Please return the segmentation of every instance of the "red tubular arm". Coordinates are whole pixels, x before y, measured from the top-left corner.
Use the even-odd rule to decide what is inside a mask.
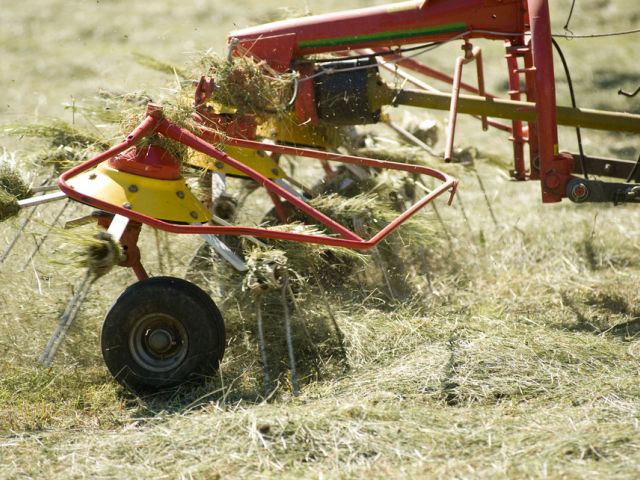
[[[468,37],[504,38],[501,34],[521,36],[524,30],[523,0],[420,0],[397,3],[281,21],[244,29],[229,33],[230,42],[239,50],[266,61],[274,68],[284,70],[290,67],[292,59],[311,54],[361,48],[371,48],[416,43],[445,41],[462,34]]]
[[[59,179],[60,189],[69,197],[78,201],[111,213],[118,214],[158,229],[174,233],[191,234],[244,235],[282,240],[304,242],[362,250],[366,250],[372,248],[428,203],[446,192],[450,192],[449,204],[455,194],[458,181],[446,174],[427,167],[324,152],[316,150],[264,144],[259,142],[234,138],[225,139],[227,144],[242,147],[300,156],[383,169],[389,169],[425,175],[439,179],[444,182],[400,215],[367,241],[361,238],[259,173],[225,154],[201,138],[157,115],[160,112],[152,112],[126,140],[107,151],[62,174]],[[162,134],[241,171],[276,195],[286,199],[295,207],[302,210],[334,232],[340,234],[342,238],[321,235],[303,234],[256,227],[233,226],[191,225],[176,224],[164,221],[77,192],[67,183],[70,179],[131,147],[145,136],[155,132]]]

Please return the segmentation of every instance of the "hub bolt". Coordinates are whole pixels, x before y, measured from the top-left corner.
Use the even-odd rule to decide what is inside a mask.
[[[571,199],[577,202],[581,202],[587,199],[589,194],[589,190],[586,184],[581,182],[574,185],[571,189]]]

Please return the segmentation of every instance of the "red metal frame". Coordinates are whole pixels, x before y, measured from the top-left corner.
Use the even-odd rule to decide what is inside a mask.
[[[234,146],[316,159],[322,161],[331,161],[374,168],[404,171],[440,179],[443,183],[413,205],[367,241],[294,195],[263,175],[229,156],[198,136],[166,119],[158,107],[149,105],[147,117],[123,142],[62,174],[58,181],[60,189],[69,197],[102,210],[127,217],[131,220],[173,233],[192,234],[242,235],[344,247],[359,250],[368,250],[376,245],[427,204],[444,193],[450,192],[449,204],[455,194],[458,181],[445,173],[423,166],[404,164],[302,148],[267,144],[255,141],[229,137],[225,138],[225,143]],[[341,237],[293,233],[257,227],[233,226],[187,225],[166,222],[75,191],[68,183],[72,178],[136,145],[141,139],[154,133],[158,133],[237,169],[267,189],[271,194],[286,200],[296,208],[303,211]],[[203,135],[214,135],[210,132],[203,132]]]
[[[520,180],[529,178],[541,180],[543,202],[556,202],[566,196],[566,187],[571,178],[574,158],[559,154],[556,114],[556,102],[548,0],[419,0],[282,21],[236,31],[229,34],[231,53],[248,54],[265,61],[276,70],[284,71],[298,68],[297,64],[308,55],[328,52],[345,54],[366,49],[384,53],[386,59],[398,62],[400,66],[454,85],[474,93],[479,93],[479,89],[459,81],[459,67],[454,76],[447,75],[412,59],[393,54],[389,50],[403,45],[430,42],[444,42],[456,39],[467,41],[474,38],[498,39],[507,42],[515,58],[508,58],[510,96],[514,98],[525,92],[528,101],[536,104],[536,118],[524,129],[521,121],[513,121],[510,127],[491,120],[483,121],[483,126],[489,125],[511,133],[511,138],[514,143],[514,177]],[[301,96],[296,106],[300,121],[315,120],[311,81],[299,83],[307,94]],[[528,173],[525,167],[524,145],[529,142],[530,167]],[[524,75],[525,89],[520,93],[520,75]],[[524,58],[524,67],[518,67],[516,56]],[[455,120],[455,99],[452,103],[452,115]]]
[[[477,47],[473,47],[467,40],[463,46],[464,54],[456,59],[452,88],[451,103],[449,114],[449,120],[446,131],[446,141],[444,157],[445,162],[450,162],[452,158],[456,123],[462,71],[464,64],[476,61],[477,68],[478,88],[477,90],[480,96],[485,96],[483,67],[481,49]],[[488,123],[486,115],[481,117],[483,130],[487,131]]]
[[[149,278],[149,276],[141,262],[141,255],[140,250],[137,244],[142,225],[141,223],[133,221],[129,221],[119,241],[125,253],[125,259],[117,265],[131,268],[138,279],[143,280]],[[97,223],[107,231],[113,219],[114,218],[107,217],[99,217]]]
[[[436,41],[446,41],[457,35],[464,34],[470,38],[479,37],[504,39],[503,33],[511,33],[516,37],[521,36],[525,29],[525,17],[522,7],[522,0],[419,0],[281,21],[232,32],[228,36],[236,48],[269,62],[272,67],[281,70],[289,69],[293,60],[306,55],[362,48],[370,48]],[[498,32],[497,34],[472,32],[480,30],[486,32]]]

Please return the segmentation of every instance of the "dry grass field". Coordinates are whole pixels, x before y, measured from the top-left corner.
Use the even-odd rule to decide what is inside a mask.
[[[451,207],[436,203],[442,224],[432,209],[418,218],[431,230],[423,244],[406,246],[418,251],[387,284],[374,257],[368,261],[368,282],[360,275],[336,289],[309,284],[292,313],[301,386],[300,396],[293,396],[284,348],[282,320],[276,313],[268,317],[267,334],[276,391],[265,400],[254,310],[231,286],[227,299],[218,297],[226,319],[228,346],[219,373],[199,387],[186,386],[151,396],[133,396],[110,377],[100,354],[100,323],[111,302],[135,277],[122,268],[97,281],[52,368],[43,368],[36,361],[83,272],[73,264],[78,245],[57,224],[33,262],[25,261],[62,206],[40,207],[0,272],[0,478],[321,478],[637,478],[640,467],[640,296],[636,284],[640,275],[640,220],[636,206],[541,204],[538,183],[512,183],[506,172],[511,147],[504,133],[482,132],[474,121],[462,120],[456,143],[479,150],[475,168],[455,168],[460,180],[460,196]],[[209,47],[222,54],[227,31],[285,15],[284,7],[298,14],[384,3],[359,1],[271,2],[202,0],[145,2],[120,0],[15,2],[0,0],[0,123],[7,125],[62,119],[99,132],[75,107],[91,102],[99,88],[117,92],[147,91],[162,95],[173,79],[137,64],[135,54],[149,55],[179,66]],[[640,112],[640,100],[618,97],[617,89],[635,90],[639,83],[636,36],[560,41],[571,66],[579,105]],[[634,0],[577,0],[571,28],[577,35],[638,28],[640,9]],[[144,263],[153,274],[184,276],[198,239],[143,232]],[[15,163],[36,184],[47,174],[32,161],[41,144],[29,138],[1,136],[2,160]],[[636,159],[638,152],[637,136],[583,132],[587,153]],[[451,70],[458,46],[446,46],[424,59],[437,66]],[[7,247],[28,213],[0,225],[0,253]],[[561,33],[571,1],[557,0],[551,5],[555,32]],[[491,90],[505,90],[503,63],[487,69]],[[501,60],[501,45],[482,44],[489,64]],[[559,103],[568,104],[566,82],[557,66]],[[69,206],[63,215],[67,220],[87,214],[85,207]],[[575,134],[562,130],[563,148],[575,151]],[[428,274],[408,276],[415,263],[428,265]],[[202,284],[215,290],[215,277]]]

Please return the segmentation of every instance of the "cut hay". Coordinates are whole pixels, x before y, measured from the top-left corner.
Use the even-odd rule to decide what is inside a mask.
[[[639,217],[632,206],[576,205],[565,202],[542,206],[538,182],[510,182],[485,163],[487,148],[503,153],[494,159],[507,172],[505,135],[477,133],[478,124],[461,120],[459,134],[484,153],[477,166],[501,220],[498,227],[492,223],[473,172],[463,172],[460,179],[470,230],[465,225],[458,200],[447,209],[444,196],[434,203],[451,235],[450,244],[439,249],[429,239],[434,289],[408,302],[383,305],[376,290],[349,283],[323,295],[315,283],[295,295],[299,306],[292,314],[296,358],[302,386],[300,398],[291,398],[287,375],[276,374],[287,367],[280,287],[264,294],[263,314],[275,395],[264,401],[254,303],[237,307],[232,283],[221,301],[229,345],[219,371],[200,386],[187,385],[154,395],[133,397],[112,380],[101,359],[100,324],[104,314],[126,285],[136,282],[129,269],[116,269],[90,293],[56,363],[48,370],[35,363],[81,272],[68,266],[52,266],[38,258],[24,273],[19,271],[32,236],[0,267],[0,479],[136,478],[341,479],[634,479],[640,470],[640,388],[638,381],[640,334],[626,328],[640,316]],[[116,72],[133,76],[116,81],[138,82],[140,68],[113,70],[129,46],[174,57],[203,39],[223,42],[222,33],[252,22],[275,5],[240,2],[224,6],[203,1],[186,2],[99,2],[99,16],[94,2],[3,2],[4,61],[13,74],[4,78],[7,116],[33,114],[38,91],[49,98],[39,113],[57,108],[54,101]],[[611,94],[610,84],[596,93],[591,83],[602,79],[608,66],[620,73],[619,87],[635,88],[639,76],[630,52],[637,51],[637,36],[620,36],[608,43],[566,41],[566,54],[576,56],[574,77],[595,102],[623,111],[639,105]],[[578,5],[586,15],[574,16],[572,29],[590,34],[597,25],[609,31],[636,28],[629,12],[638,11],[636,1],[585,0]],[[143,227],[140,243],[146,268],[158,274],[158,254],[165,257],[165,274],[181,276],[189,253],[201,240],[191,235],[174,235],[155,252],[153,230]],[[637,137],[594,132],[589,150],[601,157],[637,146]],[[270,199],[254,191],[240,219],[254,226]],[[556,31],[561,31],[571,1],[549,2]],[[330,328],[333,315],[344,333],[344,354]],[[452,58],[436,54],[427,59],[435,67],[450,67]],[[57,207],[37,207],[41,219],[50,220]],[[502,91],[501,76],[487,75],[489,87]],[[14,230],[7,221],[0,242],[3,247]],[[309,179],[305,163],[296,161],[296,174]],[[302,331],[301,319],[308,326],[317,356]],[[60,75],[79,67],[96,75]],[[49,242],[42,253],[48,255],[61,242]],[[126,4],[126,18],[112,13]],[[350,1],[344,9],[373,2]],[[587,67],[600,64],[595,76]],[[73,210],[87,208],[72,202]]]
[[[52,230],[53,234],[58,236],[62,241],[60,246],[55,252],[55,257],[50,259],[51,263],[59,265],[69,265],[75,268],[88,270],[93,280],[98,279],[109,272],[124,259],[123,252],[119,242],[115,241],[111,235],[95,225],[84,227],[73,231],[57,229]]]
[[[287,266],[288,260],[285,252],[277,249],[261,248],[255,248],[247,255],[246,262],[248,270],[243,280],[243,289],[255,292],[278,288],[282,287],[283,278],[287,273]]]
[[[420,148],[418,147],[402,145],[387,145],[377,142],[375,146],[356,149],[353,153],[360,156],[400,163],[424,166],[442,171],[452,175],[459,175],[461,171],[460,163],[467,163],[471,157],[465,156],[466,162],[444,163],[443,158],[435,158]],[[467,154],[460,153],[457,149],[454,153],[454,158],[459,158]]]
[[[149,69],[170,75],[175,75],[184,79],[188,78],[188,73],[183,69],[172,64],[160,60],[152,56],[140,53],[134,53],[133,55],[137,63]]]
[[[31,189],[23,179],[19,172],[6,163],[0,163],[0,188],[10,195],[14,196],[19,200],[27,198],[32,195]]]
[[[102,125],[116,126],[120,131],[123,124],[123,119],[140,113],[148,103],[153,101],[152,97],[145,92],[132,92],[124,93],[101,89],[96,93],[96,98],[82,105],[78,106],[81,112],[93,121]]]
[[[122,249],[119,243],[115,241],[111,235],[105,232],[99,232],[90,240],[86,242],[87,245],[82,263],[89,271],[94,280],[106,274],[110,271],[123,260],[123,254]]]
[[[8,163],[0,162],[0,223],[17,215],[21,209],[17,201],[23,199],[30,197],[32,193],[30,188],[23,179],[17,170],[11,167]]]
[[[195,109],[190,92],[179,87],[161,100],[163,115],[172,122],[185,129],[192,130],[197,127],[193,119]],[[124,96],[119,98],[119,102],[112,105],[111,110],[119,126],[119,130],[122,135],[127,135],[137,127],[145,118],[147,112],[136,102],[144,102],[146,97],[130,97]],[[180,161],[185,160],[188,154],[188,147],[180,143],[155,133],[143,139],[138,143],[139,147],[154,145],[160,146],[172,154]],[[118,99],[113,97],[108,100],[113,101]]]
[[[346,198],[337,194],[322,195],[314,198],[310,201],[311,205],[343,224],[360,231],[359,234],[369,236],[373,235],[385,227],[400,214],[397,208],[397,190],[387,182],[379,181],[371,191],[350,198]],[[433,237],[433,231],[424,220],[417,217],[412,217],[403,223],[399,228],[398,233],[409,243],[427,245]]]
[[[207,53],[197,62],[200,72],[206,72],[215,79],[215,89],[212,96],[213,100],[223,105],[237,109],[238,113],[267,114],[274,114],[283,113],[288,107],[294,93],[294,85],[295,77],[291,74],[282,74],[274,71],[264,62],[256,62],[251,56],[235,57],[230,60],[224,59],[214,54]]]
[[[18,199],[14,196],[2,189],[0,189],[0,222],[2,222],[17,215],[20,211],[20,207],[18,203]]]
[[[42,149],[35,152],[31,155],[32,161],[37,165],[53,167],[56,171],[68,169],[88,159],[94,153],[98,152],[92,148],[88,148],[67,146],[60,146],[56,147],[51,147]]]
[[[285,254],[290,268],[297,272],[303,272],[311,268],[316,268],[321,266],[327,262],[327,254],[334,260],[364,262],[367,257],[359,252],[351,249],[340,247],[303,242],[281,241],[274,241],[273,243],[277,249]],[[268,227],[268,229],[276,231],[284,231],[294,233],[310,235],[326,235],[325,231],[316,226],[308,225],[294,222],[287,224]]]
[[[54,120],[47,124],[35,124],[13,125],[8,126],[6,132],[11,135],[45,139],[48,140],[53,147],[65,147],[86,148],[94,146],[100,148],[105,149],[109,147],[108,143],[99,135],[89,131],[70,124],[61,120]]]
[[[32,158],[37,165],[52,166],[57,170],[68,168],[89,158],[91,155],[109,148],[109,143],[97,133],[70,124],[61,120],[53,120],[48,124],[37,124],[11,125],[5,130],[9,135],[39,139],[47,141],[47,147],[35,152]]]

